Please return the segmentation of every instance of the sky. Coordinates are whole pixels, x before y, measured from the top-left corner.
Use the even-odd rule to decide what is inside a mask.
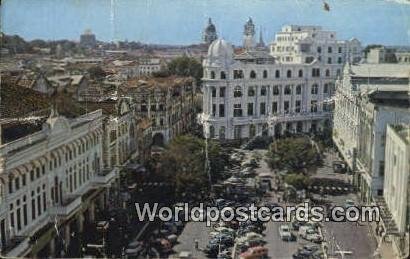
[[[266,42],[271,42],[275,34],[284,25],[289,24],[312,25],[319,25],[328,30],[336,31],[339,39],[348,39],[355,37],[365,44],[410,45],[410,0],[326,0],[332,9],[327,13],[323,8],[323,0],[3,0],[1,8],[1,30],[7,34],[17,34],[28,40],[38,39],[53,40],[66,39],[78,41],[81,33],[90,28],[95,33],[98,40],[107,41],[123,40],[162,44],[191,44],[200,42],[202,31],[210,16],[216,26],[219,36],[235,44],[240,44],[242,40],[243,25],[251,16],[257,28],[257,33],[262,30]]]

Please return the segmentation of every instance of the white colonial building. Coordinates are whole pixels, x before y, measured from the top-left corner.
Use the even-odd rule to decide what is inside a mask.
[[[351,65],[347,64],[344,70],[343,79],[336,82],[336,87],[333,135],[334,142],[340,153],[351,170],[355,172],[354,183],[359,188],[362,201],[369,204],[375,196],[383,196],[383,182],[385,170],[385,148],[387,123],[410,123],[409,89],[409,83],[410,67],[406,65],[392,64],[361,64]]]
[[[409,254],[410,248],[409,244],[410,240],[409,227],[410,229],[410,124],[405,125],[400,124],[396,125],[388,125],[386,134],[385,163],[384,192],[384,197],[382,209],[385,209],[385,216],[383,220],[385,232],[391,235],[393,243],[393,247],[395,251],[400,258],[405,258],[405,254]]]
[[[284,26],[270,46],[270,51],[265,51],[259,48],[253,48],[254,26],[250,19],[244,27],[244,37],[245,51],[239,54],[235,54],[232,45],[222,39],[215,40],[209,47],[208,54],[203,63],[204,70],[203,85],[203,112],[200,117],[201,122],[204,126],[206,135],[211,138],[228,139],[237,139],[250,138],[258,134],[281,135],[286,131],[293,132],[306,132],[320,130],[331,124],[331,109],[328,103],[333,93],[335,79],[341,74],[343,65],[348,57],[355,62],[360,60],[362,49],[359,41],[355,39],[348,41],[337,41],[335,32],[322,30],[319,26]]]

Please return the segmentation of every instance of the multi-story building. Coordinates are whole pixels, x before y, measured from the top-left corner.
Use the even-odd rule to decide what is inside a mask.
[[[221,39],[214,41],[209,47],[208,54],[203,63],[204,68],[203,87],[203,112],[200,119],[209,137],[223,139],[237,139],[250,138],[258,134],[281,135],[286,131],[293,132],[303,132],[316,131],[330,126],[331,118],[330,106],[328,102],[332,96],[335,80],[339,76],[347,57],[354,61],[359,61],[361,54],[361,43],[355,39],[348,41],[337,41],[335,32],[325,31],[316,26],[301,26],[291,25],[283,27],[282,32],[277,34],[275,40],[270,46],[270,52],[251,48],[247,48],[243,53],[235,55],[232,45]],[[251,21],[248,21],[245,27],[246,45],[250,42],[249,38],[252,34]]]
[[[393,63],[406,64],[410,64],[410,48],[408,47],[392,47],[380,46],[382,47],[377,47],[371,48],[367,54],[366,61],[369,63]]]
[[[410,252],[410,236],[409,232],[410,226],[410,125],[396,124],[398,125],[388,125],[386,133],[384,191],[383,198],[379,198],[378,203],[384,213],[382,213],[382,220],[384,231],[391,239],[394,250],[399,258],[407,258],[404,256]]]
[[[156,57],[140,57],[138,61],[138,75],[141,76],[149,76],[153,74],[154,72],[158,72],[162,70],[166,67],[166,64],[164,60],[160,58]]]
[[[42,130],[18,139],[0,146],[0,177],[1,181],[0,230],[2,254],[11,257],[28,257],[61,256],[58,250],[64,238],[66,249],[72,238],[82,231],[84,225],[95,220],[96,209],[105,209],[109,192],[109,186],[115,181],[117,169],[103,169],[102,156],[103,139],[102,112],[99,110],[73,119],[68,119],[53,112],[43,126]]]
[[[126,93],[133,98],[136,106],[136,113],[138,118],[147,118],[151,120],[152,133],[154,145],[162,145],[174,137],[189,130],[195,121],[195,103],[196,91],[195,83],[193,78],[180,78],[172,76],[164,78],[150,78],[146,80],[131,80],[127,82]]]
[[[386,128],[388,123],[410,122],[409,87],[410,66],[395,64],[361,64],[351,65],[347,64],[344,70],[343,78],[336,83],[336,88],[333,135],[334,143],[349,167],[355,174],[354,181],[359,189],[362,200],[367,203],[371,202],[372,198],[383,195],[383,182],[385,169],[385,146]]]

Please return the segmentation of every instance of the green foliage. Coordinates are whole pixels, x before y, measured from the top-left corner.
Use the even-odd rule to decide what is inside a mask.
[[[201,63],[196,60],[196,59],[185,56],[181,56],[174,59],[168,64],[167,72],[162,72],[164,73],[168,73],[168,75],[186,76],[190,76],[194,78],[199,83],[202,77],[203,73],[203,69]]]
[[[206,173],[205,166],[205,144],[204,140],[190,135],[182,135],[173,139],[166,148],[158,160],[158,166],[156,167],[157,175],[162,181],[166,181],[174,185],[176,194],[194,192],[198,192],[202,190],[206,190],[210,187],[208,174]],[[208,150],[211,169],[212,181],[216,181],[223,169],[227,158],[221,151],[221,147],[215,142],[210,142],[208,146]]]
[[[300,172],[303,168],[310,169],[314,168],[317,164],[319,160],[318,158],[319,156],[315,147],[308,138],[300,137],[298,138],[289,138],[277,140],[272,143],[266,155],[266,161],[271,169],[287,170],[295,172]]]
[[[294,173],[286,175],[284,180],[286,184],[290,185],[294,187],[298,190],[307,189],[311,182],[311,180],[309,177],[302,174],[292,174]]]

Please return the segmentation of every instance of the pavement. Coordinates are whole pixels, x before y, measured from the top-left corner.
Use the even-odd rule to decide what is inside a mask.
[[[178,245],[174,246],[174,250],[176,255],[183,251],[187,251],[191,252],[194,258],[207,258],[205,254],[200,250],[205,248],[208,243],[209,238],[209,234],[211,231],[211,227],[207,227],[205,222],[188,222],[180,236],[178,238]],[[199,240],[199,250],[195,249],[195,240]]]

